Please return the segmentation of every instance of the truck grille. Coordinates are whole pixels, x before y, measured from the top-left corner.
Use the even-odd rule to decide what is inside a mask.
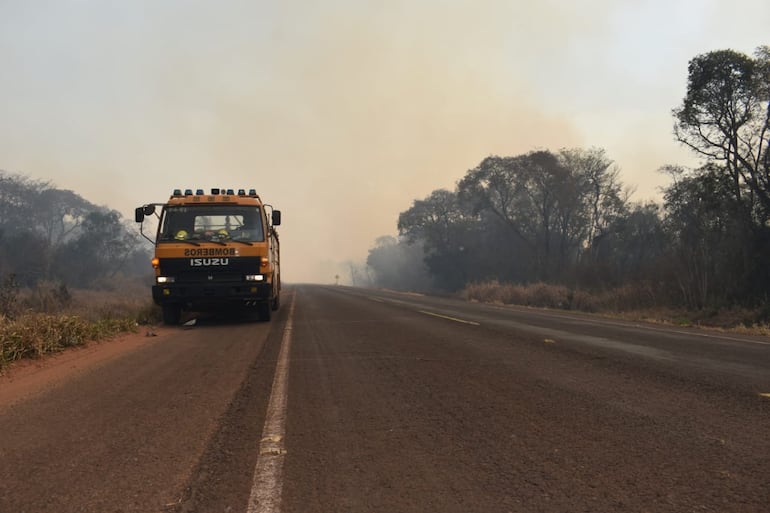
[[[205,266],[191,266],[189,258],[169,258],[160,260],[160,270],[162,275],[175,277],[176,283],[193,283],[197,284],[214,283],[236,283],[243,282],[245,274],[258,274],[260,270],[260,257],[229,257],[227,265]]]

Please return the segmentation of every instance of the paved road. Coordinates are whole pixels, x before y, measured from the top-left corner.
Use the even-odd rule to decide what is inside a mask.
[[[0,512],[408,512],[617,512],[770,512],[770,396],[770,349],[770,340],[598,319],[583,315],[465,303],[453,300],[337,287],[293,286],[278,316],[269,324],[202,318],[193,329],[169,329],[157,340],[0,411]]]

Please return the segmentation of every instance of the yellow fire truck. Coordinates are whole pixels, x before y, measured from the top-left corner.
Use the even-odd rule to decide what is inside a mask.
[[[263,203],[255,190],[213,189],[207,194],[201,189],[174,190],[166,203],[152,203],[136,208],[135,219],[143,236],[155,245],[155,253],[151,263],[155,270],[155,283],[152,288],[153,301],[162,307],[164,324],[179,324],[182,311],[241,310],[255,309],[262,321],[270,321],[271,312],[279,308],[281,287],[279,238],[275,228],[281,222],[281,212]],[[147,216],[156,217],[158,224],[155,240],[148,237],[142,229]]]

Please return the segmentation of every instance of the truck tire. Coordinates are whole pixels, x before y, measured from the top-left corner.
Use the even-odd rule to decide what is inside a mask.
[[[162,311],[163,323],[167,325],[175,325],[179,323],[181,318],[181,308],[179,305],[169,304],[162,306]]]
[[[272,310],[275,311],[279,309],[280,305],[280,295],[276,295],[272,302]]]

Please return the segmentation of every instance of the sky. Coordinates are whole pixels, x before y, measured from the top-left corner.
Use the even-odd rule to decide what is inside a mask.
[[[256,188],[263,200],[282,211],[281,242],[283,281],[327,283],[348,278],[349,262],[363,262],[378,236],[396,234],[397,215],[438,188],[454,189],[456,182],[489,155],[516,155],[539,149],[602,148],[615,163],[634,201],[658,200],[668,178],[657,170],[666,164],[697,165],[692,155],[673,139],[671,110],[679,106],[686,92],[688,60],[709,51],[729,48],[751,55],[756,47],[770,44],[770,3],[766,0],[508,0],[268,1],[139,0],[0,0],[0,170],[44,181],[132,217],[135,206],[167,199],[173,188]]]

